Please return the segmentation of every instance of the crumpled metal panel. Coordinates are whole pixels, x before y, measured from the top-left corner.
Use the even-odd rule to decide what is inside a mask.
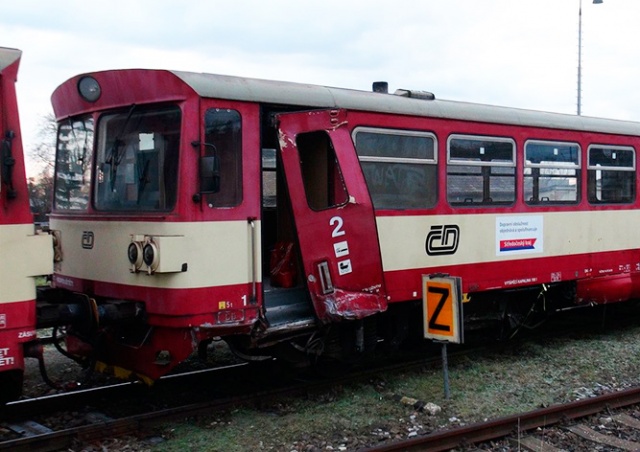
[[[325,320],[333,321],[344,320],[357,320],[386,310],[387,305],[383,297],[377,294],[361,292],[356,292],[337,289],[331,294],[318,297],[322,299],[325,310],[324,316]]]

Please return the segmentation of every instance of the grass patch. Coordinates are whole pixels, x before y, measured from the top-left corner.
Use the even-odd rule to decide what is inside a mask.
[[[451,400],[444,400],[442,369],[438,367],[415,371],[380,375],[376,380],[365,384],[337,387],[327,392],[283,401],[256,409],[242,408],[218,415],[190,420],[162,428],[162,435],[169,440],[155,446],[155,450],[177,451],[192,450],[221,451],[270,450],[324,450],[331,446],[334,450],[349,450],[379,441],[426,433],[448,427],[509,415],[575,399],[581,395],[638,384],[638,369],[640,365],[640,327],[629,326],[621,329],[546,339],[533,340],[506,346],[501,351],[475,354],[450,362]],[[430,416],[398,401],[396,395],[410,397],[439,405],[444,409],[437,416]]]

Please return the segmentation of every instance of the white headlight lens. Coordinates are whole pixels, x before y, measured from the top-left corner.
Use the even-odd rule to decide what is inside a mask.
[[[82,98],[90,102],[95,102],[100,97],[101,93],[101,88],[99,84],[96,79],[90,76],[85,76],[80,79],[78,83],[78,91]]]

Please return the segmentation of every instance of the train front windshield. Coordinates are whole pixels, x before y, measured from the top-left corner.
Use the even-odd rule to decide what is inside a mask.
[[[106,114],[98,119],[95,135],[96,150],[93,192],[93,208],[102,211],[167,211],[172,209],[176,203],[178,157],[180,137],[181,113],[178,107],[150,108],[132,106],[129,110]],[[90,151],[93,147],[94,134],[92,120],[72,121],[70,125],[61,124],[59,130],[56,179],[56,209],[83,210],[88,206],[90,192],[89,183],[92,172]]]
[[[160,109],[146,109],[134,106],[129,111],[105,115],[98,122],[97,138],[98,142],[96,162],[95,209],[108,211],[131,210],[164,211],[172,209],[176,200],[177,163],[180,134],[181,115],[178,106]]]

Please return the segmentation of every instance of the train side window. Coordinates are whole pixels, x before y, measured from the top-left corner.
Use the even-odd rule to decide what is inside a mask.
[[[530,140],[525,143],[524,184],[524,192],[525,202],[532,205],[543,203],[563,203],[574,204],[579,201],[580,186],[580,146],[576,143],[553,142]]]
[[[205,195],[206,204],[211,208],[224,207],[233,207],[239,205],[242,201],[242,161],[241,118],[238,111],[227,109],[211,108],[206,111],[204,120],[205,128],[205,136],[204,157],[216,157],[220,181],[216,191]]]
[[[622,204],[635,202],[636,175],[635,170],[635,149],[628,147],[595,145],[588,148],[588,180],[587,184],[589,202],[593,204],[615,203]]]
[[[453,135],[448,139],[447,184],[447,199],[450,204],[456,206],[501,205],[512,204],[515,200],[515,142],[507,138]]]
[[[94,123],[91,117],[65,120],[59,124],[58,129],[56,152],[54,191],[54,208],[61,210],[86,210],[89,204],[90,194],[90,186],[92,167],[92,154],[94,142]]]
[[[345,183],[330,139],[327,133],[320,131],[315,132],[303,133],[297,136],[296,143],[298,148],[303,182],[308,204],[311,209],[318,211],[346,204],[348,199]]]
[[[432,208],[437,202],[437,182],[436,137],[431,133],[359,127],[354,130],[353,137],[356,149],[374,208],[399,210]]]

